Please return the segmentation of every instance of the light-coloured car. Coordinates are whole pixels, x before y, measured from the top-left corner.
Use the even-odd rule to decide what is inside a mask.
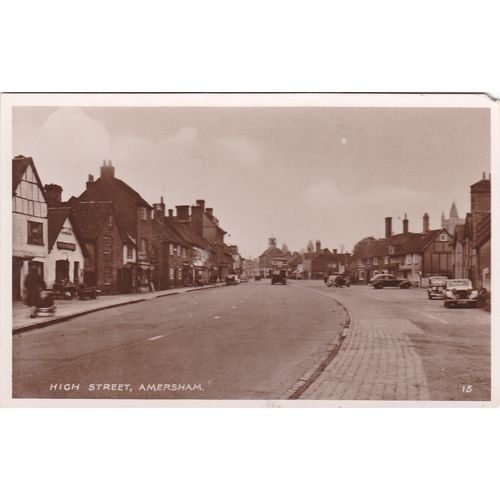
[[[455,279],[446,281],[446,287],[444,293],[444,305],[448,308],[459,305],[466,305],[472,307],[477,307],[478,297],[478,291],[474,289],[471,280],[467,279]]]

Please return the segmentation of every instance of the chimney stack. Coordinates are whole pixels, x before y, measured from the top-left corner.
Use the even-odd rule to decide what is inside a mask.
[[[482,180],[486,180],[486,172],[483,172],[482,175]]]
[[[315,247],[316,245],[316,253],[319,254],[321,250],[321,244],[320,240],[316,240]]]
[[[407,215],[405,212],[403,222],[403,234],[408,234],[409,230],[409,220],[407,219]]]
[[[213,216],[213,208],[206,208],[206,214],[210,216]]]
[[[107,163],[105,159],[103,163],[103,164],[100,168],[100,175],[102,178],[109,179],[113,179],[114,177],[115,169],[112,165],[112,163],[110,159],[108,162]]]
[[[189,205],[178,205],[174,208],[176,208],[176,212],[178,221],[187,224],[189,224]]]
[[[423,216],[423,232],[425,233],[429,232],[430,228],[429,216],[426,212]]]
[[[385,238],[387,239],[391,237],[392,235],[392,217],[386,217],[385,220]]]
[[[196,200],[196,205],[197,207],[201,207],[202,211],[206,210],[205,209],[205,200],[204,200],[198,199],[200,200]]]
[[[337,254],[337,249],[333,249],[333,254]]]
[[[173,217],[173,209],[168,209],[168,217],[171,218]]]
[[[88,174],[88,181],[86,183],[86,188],[87,190],[91,188],[94,184],[94,176],[92,174]]]
[[[154,219],[158,220],[161,224],[162,223],[164,222],[165,212],[165,205],[163,201],[163,197],[160,198],[160,203],[154,203],[153,205],[153,209]]]
[[[62,200],[61,196],[62,192],[62,186],[55,184],[45,184],[44,189],[47,199],[48,207],[56,207],[62,205]]]

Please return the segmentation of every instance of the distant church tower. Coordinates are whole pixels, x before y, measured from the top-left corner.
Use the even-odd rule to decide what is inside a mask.
[[[464,224],[465,220],[460,218],[458,212],[455,202],[454,200],[449,211],[449,218],[446,218],[443,210],[441,220],[441,227],[447,230],[450,234],[454,235],[455,227],[459,224]]]

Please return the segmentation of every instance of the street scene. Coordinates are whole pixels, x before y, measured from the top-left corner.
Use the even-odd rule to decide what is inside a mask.
[[[487,109],[265,108],[153,109],[64,107],[60,108],[20,108],[14,112],[14,156],[12,160],[12,363],[12,397],[17,398],[80,399],[393,401],[491,401],[491,177],[489,171],[489,114]]]

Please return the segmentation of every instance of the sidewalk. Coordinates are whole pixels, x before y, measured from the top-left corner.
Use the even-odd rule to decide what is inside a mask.
[[[69,300],[57,300],[55,316],[47,317],[29,318],[29,309],[25,304],[17,302],[13,304],[13,308],[12,315],[13,319],[12,330],[14,334],[64,321],[100,310],[126,305],[167,296],[225,286],[225,284],[218,284],[214,285],[208,285],[201,287],[190,287],[156,291],[154,292],[101,296],[94,300],[87,300],[81,301],[77,299]]]

